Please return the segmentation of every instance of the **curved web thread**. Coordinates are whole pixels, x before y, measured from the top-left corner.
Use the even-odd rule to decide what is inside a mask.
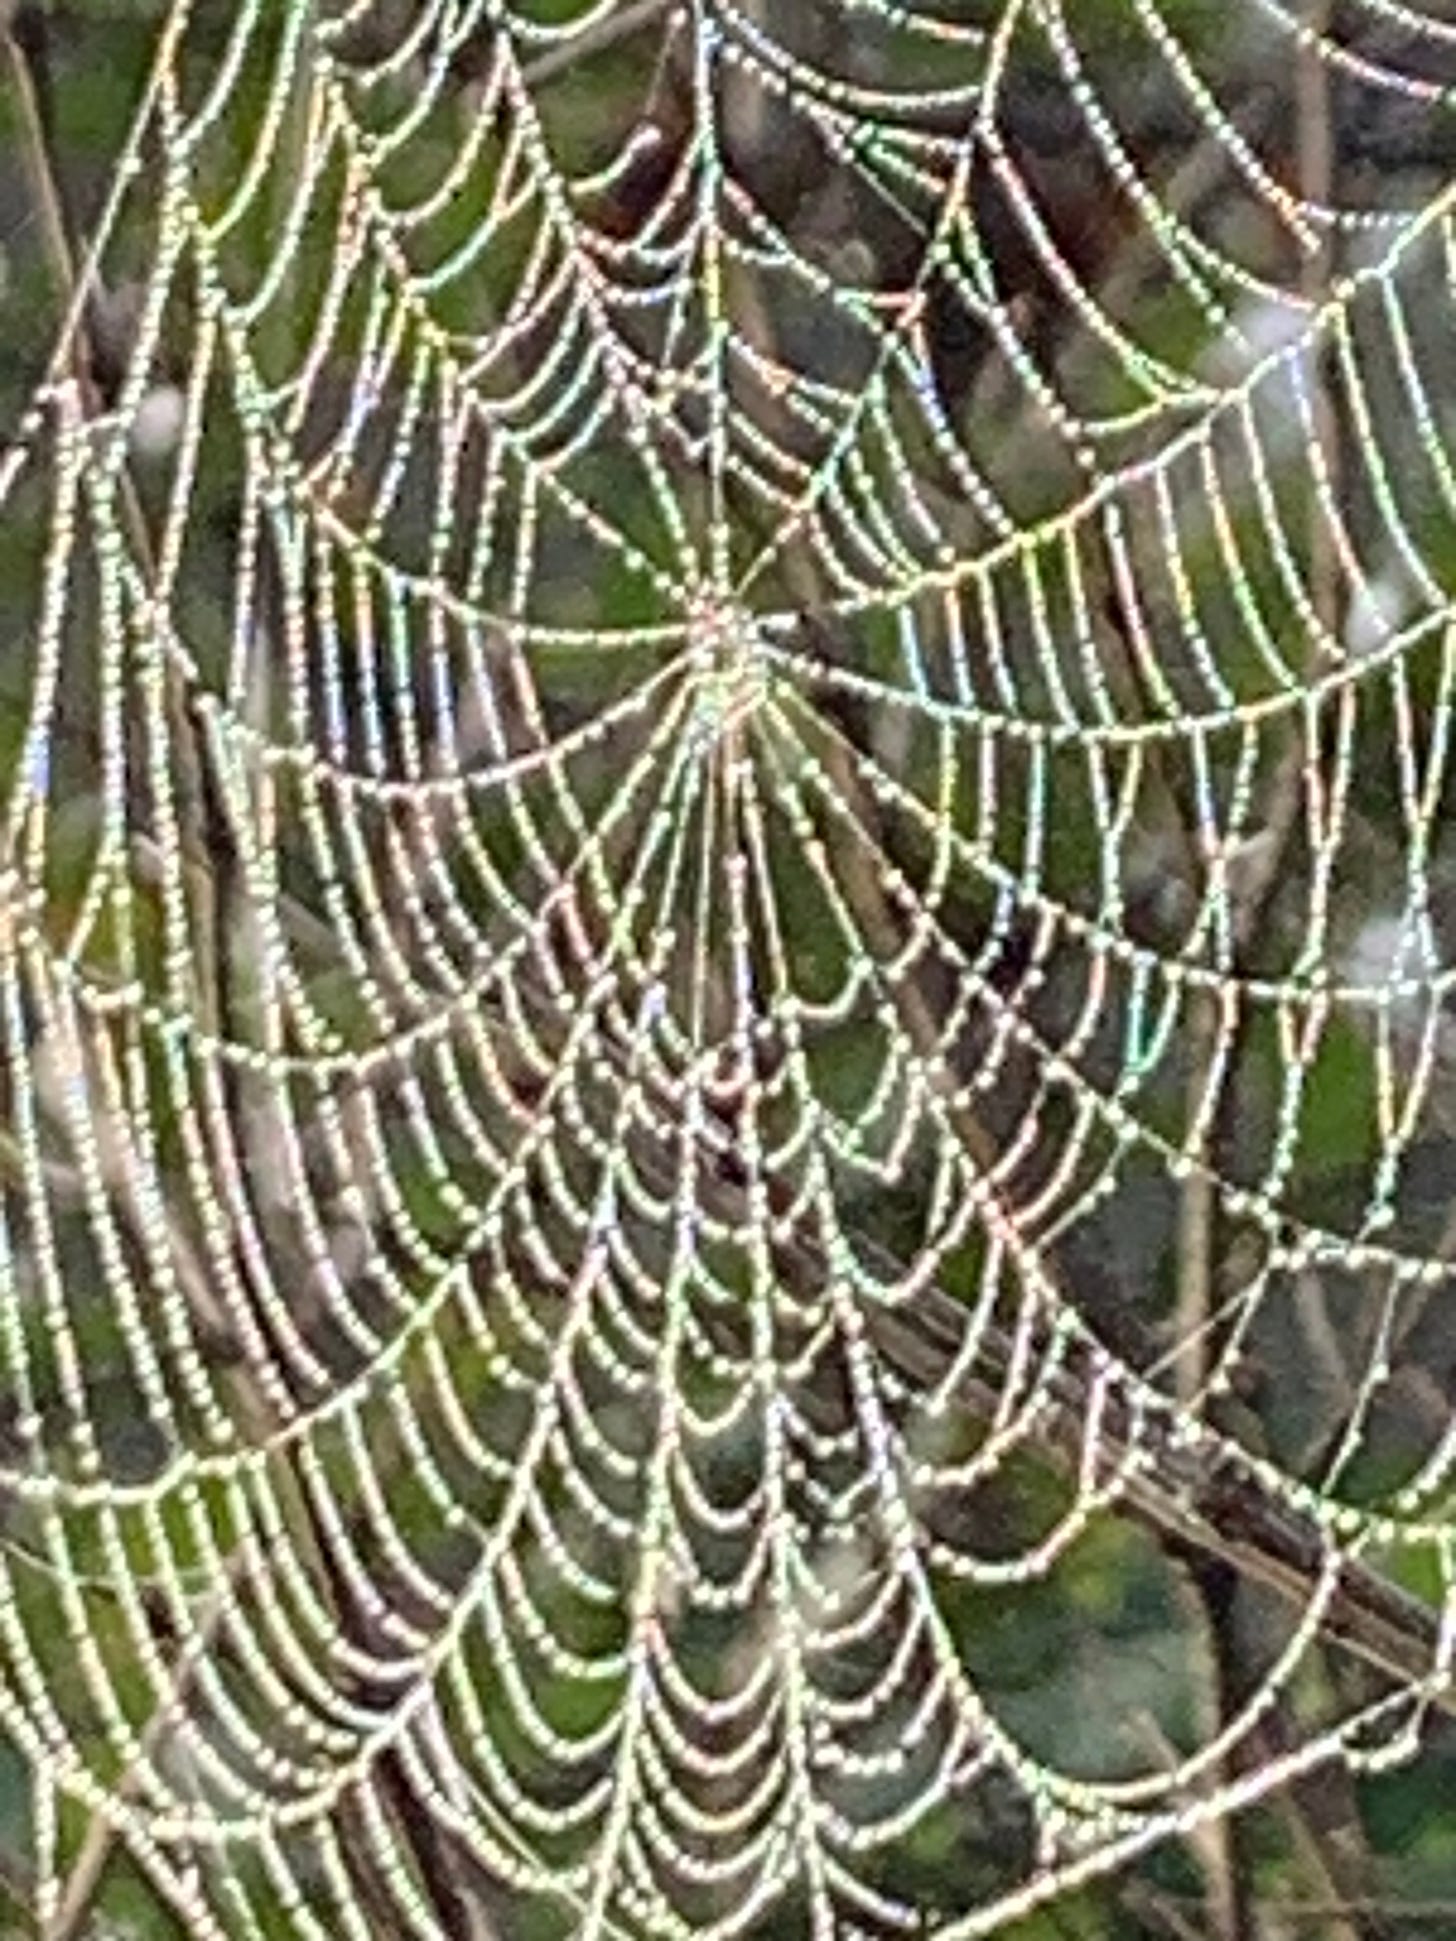
[[[1450,1421],[1435,1388],[1450,1239],[1430,1181],[1449,1157],[1447,745],[1455,482],[1447,449],[1449,24],[1386,4],[1315,19],[1269,4],[1216,27],[1179,5],[733,6],[247,8],[221,34],[173,14],[50,368],[0,466],[6,544],[27,573],[21,702],[4,737],[4,1725],[34,1779],[35,1910],[54,1935],[73,1925],[105,1829],[192,1933],[984,1934],[1320,1769],[1411,1757],[1446,1678]],[[1087,1614],[1098,1561],[1161,1611],[1162,1684],[1138,1688],[1111,1647],[1048,1728],[1005,1644]],[[1248,1690],[1209,1712],[1199,1639],[1153,1530],[1211,1550],[1281,1592]],[[101,368],[102,296],[137,292],[125,355]],[[1256,81],[1274,70],[1303,91],[1301,152]],[[1369,1661],[1358,1678],[1318,1675],[1330,1635]],[[1350,124],[1366,150],[1321,157],[1318,133]]]

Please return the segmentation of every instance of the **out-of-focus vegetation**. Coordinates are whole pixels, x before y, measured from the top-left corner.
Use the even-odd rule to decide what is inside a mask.
[[[972,1682],[1033,1760],[1101,1780],[1183,1758],[1257,1689],[1292,1621],[1285,1602],[1130,1519],[1107,1516],[1014,1598],[946,1581],[942,1606]],[[1400,1937],[1456,1931],[1456,1736],[1432,1722],[1419,1755],[1376,1777],[1323,1768],[1222,1826],[1173,1842],[1008,1927],[1021,1941]],[[1092,102],[1121,132],[1150,200],[1182,195],[1195,233],[1253,268],[1235,306],[1258,353],[1262,281],[1285,275],[1289,243],[1268,203],[1190,137],[1190,96],[1126,0],[1077,0],[1075,41],[1096,60],[1079,102],[1035,21],[1013,39],[1002,112],[1008,141],[1061,250],[1145,355],[1220,384],[1226,346],[1092,168]],[[1339,1488],[1355,1503],[1381,1500],[1431,1445],[1452,1401],[1446,1286],[1379,1343],[1372,1276],[1324,1262],[1285,1276],[1248,1306],[1233,1392],[1212,1404],[1242,1443],[1315,1483],[1353,1412],[1361,1417]],[[163,6],[81,1],[10,9],[16,59],[0,98],[0,437],[20,427],[70,301],[47,241],[17,74],[28,75],[65,224],[78,255],[104,207],[154,60]],[[1279,876],[1251,891],[1249,932],[1228,946],[1229,975],[1340,983],[1385,948],[1414,841],[1390,749],[1413,709],[1417,746],[1445,729],[1436,633],[1409,649],[1409,677],[1364,707],[1321,964],[1300,964],[1319,832],[1284,828]],[[1358,79],[1337,68],[1311,106],[1292,68],[1273,72],[1251,6],[1171,0],[1158,11],[1273,179],[1293,194],[1322,140],[1327,198],[1368,213],[1415,203],[1456,161],[1449,115],[1391,95],[1382,118],[1347,119]],[[1198,589],[1212,655],[1240,703],[1275,686],[1239,601],[1254,601],[1274,654],[1303,667],[1305,618],[1268,545],[1269,493],[1337,632],[1382,625],[1319,554],[1317,488],[1295,426],[1283,447],[1269,420],[1341,385],[1335,355],[1259,405],[1270,476],[1225,450],[1226,511],[1248,579],[1214,592],[1229,531],[1180,507],[1182,570]],[[1115,1166],[1115,1187],[1048,1241],[1081,1314],[1114,1352],[1165,1380],[1187,1275],[1187,1185],[1147,1149]],[[925,327],[944,414],[1018,526],[1053,517],[1096,482],[995,346],[963,320],[953,285],[930,284]],[[654,622],[652,589],[626,559],[544,512],[531,610],[562,633],[536,670],[552,733],[571,732],[651,667],[651,645],[609,654],[584,634]],[[1291,1217],[1356,1235],[1381,1147],[1382,1051],[1359,1021],[1342,1018],[1312,1061],[1280,1187]],[[1232,731],[1138,790],[1113,923],[1149,950],[1188,958],[1206,858],[1189,853],[1249,747]],[[725,152],[832,282],[889,287],[924,236],[791,142],[763,104],[760,132],[724,128]],[[977,208],[992,276],[1040,366],[1127,431],[1099,462],[1136,465],[1170,435],[1168,416],[1140,422],[1137,370],[1084,323],[1030,258],[1015,207],[988,191]],[[1089,921],[1107,915],[1105,840],[1079,751],[1008,746],[997,769],[996,861]],[[1209,1211],[1211,1298],[1257,1280],[1259,1236],[1237,1197],[1267,1185],[1285,1134],[1287,1029],[1273,1008],[1238,1029],[1209,1133],[1213,1172],[1237,1190]],[[177,605],[202,688],[236,686],[233,589],[246,429],[221,414],[205,430]],[[58,944],[78,915],[102,833],[95,703],[107,657],[72,638],[53,756],[42,922]],[[1027,1858],[1028,1822],[1010,1788],[976,1822],[958,1805],[920,1820],[886,1875],[923,1910],[924,1930],[1002,1886]],[[0,802],[23,763],[49,506],[38,473],[7,506],[0,553]],[[552,76],[540,113],[568,174],[604,166],[643,96],[644,32]],[[148,150],[87,320],[93,379],[104,395],[126,379],[128,332],[149,285],[167,157]],[[1391,1202],[1404,1245],[1433,1259],[1445,1252],[1456,1158],[1448,1017],[1428,1030],[1438,1074]],[[1447,397],[1422,362],[1438,425],[1403,434],[1399,383],[1374,388],[1410,543],[1439,587],[1456,587],[1456,529],[1436,483],[1415,484],[1416,447],[1456,423],[1456,360]],[[111,1476],[143,1477],[158,1457],[132,1416],[117,1314],[83,1287],[72,1305]],[[251,341],[265,375],[287,377],[323,296],[346,182],[319,183],[319,214]],[[1339,1651],[1313,1648],[1305,1672],[1209,1784],[1229,1784],[1377,1681]],[[1022,1552],[1066,1510],[1068,1479],[1032,1460],[1005,1468],[952,1541],[984,1554]],[[1067,1037],[1086,997],[1086,960],[1071,947],[1041,951],[1021,918],[996,974],[1052,1040]],[[762,0],[752,15],[847,78],[874,67],[874,10]],[[18,1750],[0,1762],[0,1864],[12,1933],[35,1933],[31,1887],[43,1817]],[[285,166],[227,238],[222,272],[240,292],[266,276],[309,132],[293,114],[276,131]],[[1345,447],[1351,541],[1393,605],[1407,598],[1402,543],[1379,538],[1385,507],[1352,449],[1363,433],[1342,391],[1330,444]],[[67,1621],[43,1519],[15,1503],[4,1512],[32,1638],[54,1632],[54,1679],[66,1679]],[[429,126],[378,179],[401,204],[438,180],[477,102],[469,47]],[[270,99],[262,61],[231,89],[193,191],[211,215],[223,208]],[[777,889],[803,929],[785,940],[806,994],[835,989],[845,965],[810,869],[787,860]],[[119,1847],[107,1851],[85,1932],[156,1937],[182,1929]],[[868,699],[835,719],[920,801],[931,795],[938,748]],[[662,516],[618,443],[572,475],[648,555],[663,549]],[[759,295],[779,350],[839,381],[861,351],[843,318]],[[850,1110],[883,1069],[881,1029],[856,1018],[809,1049],[818,1091]],[[857,1187],[855,1224],[892,1252],[912,1251],[925,1227],[930,1158],[883,1188]],[[376,1017],[323,936],[299,941],[313,1003],[346,1048],[367,1045]],[[534,238],[525,222],[453,284],[438,321],[464,334],[500,304]],[[1186,1139],[1203,1029],[1190,1001],[1175,1022],[1188,1041],[1138,1107],[1174,1149]],[[422,1148],[398,1182],[420,1243],[449,1251],[465,1221]],[[429,466],[388,512],[387,547],[399,570],[435,571]],[[1041,583],[1006,620],[1013,643],[1075,622],[1079,591],[1051,546]],[[185,385],[197,296],[178,280],[150,376],[160,414]],[[86,1620],[113,1656],[117,1703],[141,1731],[150,1705],[126,1624],[93,1600]],[[222,55],[235,10],[212,0],[192,10],[181,85],[199,99]],[[1419,859],[1437,956],[1455,934],[1456,852],[1434,828]],[[1131,504],[1131,552],[1158,613],[1177,604],[1152,500]],[[522,1941],[570,1930],[568,1916],[519,1903],[483,1893],[481,1920]],[[861,672],[899,679],[903,639],[886,606],[853,636]],[[1135,653],[1108,680],[1148,715],[1192,704],[1197,668],[1166,665],[1167,696],[1141,694]],[[351,379],[326,368],[292,432],[302,452],[322,447]],[[948,917],[974,951],[1003,922],[987,885],[954,887]],[[1037,1082],[1012,1062],[984,1117],[992,1144],[1011,1138]],[[396,1519],[409,1530],[412,1456],[383,1423],[376,1455]],[[66,1530],[69,1568],[104,1572],[116,1534],[101,1513]],[[936,510],[964,556],[991,542],[980,514],[939,480]],[[833,585],[791,555],[768,590],[778,601],[833,607]],[[143,518],[161,525],[171,475],[142,448],[128,457]],[[578,771],[584,818],[605,815],[617,780],[614,749]],[[437,262],[468,241],[475,211],[447,206],[419,246]],[[1369,267],[1382,233],[1351,228],[1328,253],[1327,279]],[[1087,1062],[1114,1092],[1126,1013],[1112,1006]],[[285,733],[300,702],[282,680],[250,701],[260,733]],[[564,1731],[587,1729],[573,1680],[543,1676],[543,1708]],[[310,865],[285,812],[277,869],[307,905]],[[972,1301],[984,1256],[969,1242],[940,1274],[945,1291]],[[885,840],[923,882],[931,843],[909,815]],[[730,507],[735,558],[770,543],[761,506]],[[59,1808],[63,1877],[85,1848],[91,1818],[70,1801]],[[369,294],[363,254],[338,341],[358,344]],[[1379,328],[1380,286],[1351,307],[1351,355]],[[930,42],[916,54],[927,90],[965,61]],[[165,917],[141,887],[139,934],[160,963]],[[1409,270],[1442,306],[1450,290],[1434,250]],[[1405,1554],[1392,1564],[1416,1596],[1431,1596],[1435,1570]],[[1167,476],[1190,507],[1205,491],[1196,454]],[[1271,740],[1252,762],[1253,788],[1272,795],[1281,753]],[[1043,702],[1034,655],[1013,644],[1021,697]],[[968,787],[945,811],[970,838],[983,816]],[[233,967],[233,1030],[249,1030],[247,965]],[[1354,1409],[1368,1362],[1388,1351],[1395,1372]],[[506,605],[510,560],[482,568],[484,592]],[[254,1909],[269,1906],[262,1863],[239,1863]],[[232,1513],[222,1486],[205,1514],[220,1549]],[[445,1343],[467,1387],[476,1350],[465,1332]],[[1245,834],[1252,881],[1271,834],[1254,819]],[[94,1769],[124,1780],[99,1718]],[[1047,1151],[1057,1151],[1066,1102],[1047,1100]],[[175,1128],[160,1124],[162,1162],[185,1167]],[[170,1542],[206,1565],[179,1509]],[[607,232],[633,222],[628,200],[595,214]],[[378,6],[373,31],[388,45],[401,8]],[[513,840],[505,816],[485,845],[503,863]],[[381,851],[396,837],[383,815],[365,830]],[[293,1932],[282,1898],[260,1931]],[[421,1489],[417,1530],[435,1537],[434,1509]],[[481,937],[498,917],[477,886]],[[348,1474],[343,1440],[320,1458]]]

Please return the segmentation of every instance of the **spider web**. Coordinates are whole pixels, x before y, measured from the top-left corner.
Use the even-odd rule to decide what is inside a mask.
[[[263,6],[163,19],[145,97],[69,285],[57,350],[0,462],[8,635],[0,745],[4,1395],[0,1719],[31,1780],[34,1917],[71,1934],[113,1846],[192,1935],[983,1935],[1314,1774],[1412,1758],[1448,1684],[1452,1428],[1440,1336],[1449,1283],[1452,570],[1452,26],[1409,6],[980,3]],[[1213,1694],[1173,1539],[1264,1585],[1242,1690]],[[1110,1583],[1156,1611],[1058,1684]]]

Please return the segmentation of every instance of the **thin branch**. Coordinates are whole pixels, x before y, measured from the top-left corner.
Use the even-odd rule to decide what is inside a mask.
[[[39,227],[43,254],[63,313],[62,346],[84,417],[95,419],[106,409],[93,373],[90,322],[98,286],[93,264],[80,271],[70,242],[56,172],[48,148],[37,77],[8,17],[0,21],[9,81],[18,111],[20,155]],[[164,657],[164,680],[177,766],[176,809],[182,855],[192,891],[193,936],[192,969],[199,1016],[207,1030],[217,1031],[220,953],[207,802],[202,760],[183,678],[171,656]],[[125,462],[116,474],[121,523],[137,569],[146,584],[156,583],[156,560],[146,516]],[[168,42],[157,58],[165,61]]]
[[[194,1631],[183,1645],[171,1670],[170,1689],[146,1723],[135,1759],[116,1784],[116,1799],[123,1801],[141,1788],[149,1759],[183,1711],[193,1676],[212,1646],[226,1612],[232,1581],[231,1570],[207,1597]],[[96,1892],[118,1833],[113,1819],[94,1815],[65,1881],[56,1907],[41,1929],[42,1941],[81,1941]]]
[[[670,10],[677,0],[638,0],[635,4],[598,18],[563,43],[539,55],[522,69],[522,78],[528,87],[537,88],[580,62],[588,59],[640,31]]]

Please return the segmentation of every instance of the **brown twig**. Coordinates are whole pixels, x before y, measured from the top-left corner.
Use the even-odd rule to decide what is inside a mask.
[[[586,60],[638,32],[669,11],[675,0],[639,0],[634,4],[601,16],[558,46],[547,51],[526,64],[521,77],[529,87],[539,87],[580,62]]]

